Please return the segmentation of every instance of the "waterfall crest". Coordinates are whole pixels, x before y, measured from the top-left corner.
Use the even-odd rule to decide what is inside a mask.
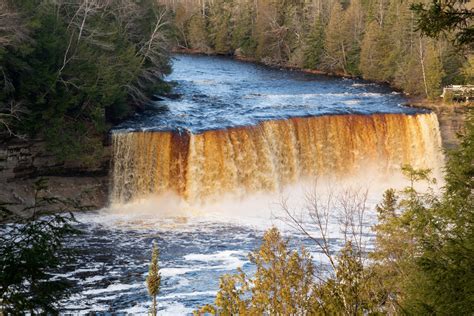
[[[254,126],[207,131],[199,134],[172,132],[117,132],[113,134],[113,171],[112,203],[122,203],[156,194],[172,191],[187,201],[196,202],[217,198],[224,194],[242,195],[256,192],[275,191],[301,179],[326,176],[343,177],[374,172],[384,178],[399,171],[402,164],[410,164],[417,168],[432,168],[436,173],[440,171],[443,161],[438,121],[434,113],[412,115],[399,114],[337,115],[297,118],[282,120],[266,121]]]

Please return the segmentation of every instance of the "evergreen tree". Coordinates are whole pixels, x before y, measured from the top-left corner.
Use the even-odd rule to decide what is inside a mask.
[[[71,293],[70,289],[73,283],[65,278],[53,278],[53,274],[57,268],[73,260],[73,252],[65,246],[65,238],[80,232],[72,226],[77,222],[72,213],[57,214],[61,211],[70,211],[84,208],[71,201],[65,201],[47,195],[47,183],[45,179],[40,179],[34,184],[35,195],[34,204],[26,206],[21,212],[22,216],[17,215],[9,209],[12,205],[7,203],[0,202],[0,220],[7,220],[13,225],[8,225],[8,232],[0,234],[0,314],[13,315],[28,313],[32,315],[39,314],[58,314],[58,301],[68,297]]]
[[[257,267],[254,277],[249,279],[241,269],[237,275],[226,275],[220,278],[220,289],[216,296],[215,305],[207,305],[198,310],[195,314],[209,313],[223,315],[248,314],[252,315],[263,314],[281,314],[288,315],[303,314],[314,310],[317,306],[312,294],[313,288],[313,276],[314,268],[309,253],[304,249],[299,253],[288,249],[288,242],[284,240],[276,228],[272,228],[264,234],[263,243],[259,249],[250,254],[250,260]]]
[[[468,83],[470,83],[474,82],[474,55],[470,55],[462,67],[461,72],[464,77],[464,81]]]
[[[362,74],[365,79],[381,81],[385,80],[386,78],[382,67],[384,58],[386,58],[387,51],[386,51],[383,39],[384,34],[378,22],[374,21],[369,24],[369,25],[364,36],[361,46],[360,64],[359,68]]]
[[[311,30],[307,36],[305,43],[304,67],[311,69],[317,69],[321,63],[324,52],[325,34],[323,21],[318,17],[311,28]]]
[[[197,12],[190,18],[188,33],[189,31],[189,43],[192,48],[206,53],[210,51],[210,46],[208,42],[208,35],[206,21],[205,17],[199,12]]]
[[[233,31],[231,23],[231,0],[217,0],[210,5],[209,16],[209,29],[211,44],[215,52],[219,54],[227,54],[231,52],[231,35]]]
[[[469,83],[463,76],[461,68],[467,56],[451,45],[447,39],[426,40],[417,29],[417,19],[410,7],[413,1],[377,0],[372,1],[358,0],[345,1],[297,0],[218,0],[211,3],[202,2],[191,5],[186,2],[190,12],[196,12],[200,17],[194,16],[188,27],[187,36],[195,49],[207,53],[213,52],[226,54],[236,50],[235,54],[251,57],[268,64],[322,69],[330,72],[361,76],[370,80],[385,81],[411,95],[434,98],[438,96],[441,86],[456,83]]]
[[[435,99],[440,97],[442,91],[441,86],[444,75],[443,65],[441,59],[440,53],[434,43],[429,42],[427,46],[426,53],[426,73],[427,97],[431,99]]]
[[[474,39],[474,27],[471,25],[474,18],[474,11],[472,6],[466,5],[466,1],[462,0],[435,0],[428,3],[414,3],[411,8],[418,15],[417,27],[422,33],[431,37],[438,37],[441,35],[448,33],[455,33],[455,44],[461,46],[473,47]]]
[[[346,65],[348,73],[354,75],[359,75],[360,73],[358,68],[360,60],[360,56],[361,42],[363,37],[364,29],[364,18],[363,9],[360,0],[351,0],[349,5],[347,9],[344,14],[344,22],[342,26],[341,33],[347,35],[346,42],[347,50]]]
[[[157,296],[159,292],[161,281],[161,275],[159,271],[159,266],[158,262],[159,258],[159,251],[155,243],[153,243],[152,254],[151,263],[150,261],[149,271],[148,275],[146,279],[147,287],[149,295],[152,297],[152,301],[151,314],[156,316],[157,312]]]
[[[234,6],[233,22],[234,26],[232,34],[232,46],[235,50],[239,49],[242,54],[246,56],[254,56],[256,47],[256,41],[253,34],[255,26],[255,13],[252,6],[253,1],[249,0],[245,0],[240,6]]]
[[[17,134],[44,138],[48,145],[48,149],[60,159],[80,161],[84,164],[97,162],[103,154],[103,137],[112,123],[116,123],[142,107],[152,95],[166,90],[162,77],[170,71],[167,41],[170,31],[166,10],[154,1],[146,0],[138,2],[125,0],[104,5],[98,0],[51,1],[43,0],[30,0],[18,1],[4,0],[20,19],[29,37],[20,46],[10,45],[3,47],[1,60],[2,78],[8,88],[0,90],[0,109],[9,108],[13,105],[21,104],[23,109],[12,127]]]
[[[340,24],[344,23],[344,14],[342,6],[337,0],[333,5],[326,30],[325,39],[325,51],[326,53],[323,62],[323,67],[330,71],[348,73],[347,65],[348,59],[347,35],[340,31],[344,27]]]
[[[420,254],[415,261],[417,269],[413,277],[413,284],[407,295],[409,299],[404,307],[409,311],[416,314],[467,315],[474,313],[474,259],[472,255],[474,248],[474,232],[473,228],[474,218],[474,126],[473,115],[471,111],[466,126],[466,131],[462,138],[459,148],[449,153],[446,168],[445,185],[443,197],[439,203],[435,203],[429,211],[433,218],[429,223],[422,240],[419,244]]]

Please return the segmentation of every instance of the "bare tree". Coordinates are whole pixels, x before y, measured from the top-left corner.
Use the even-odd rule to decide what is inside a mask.
[[[331,224],[336,224],[339,228],[339,232],[343,237],[341,242],[344,244],[351,242],[362,260],[367,247],[364,237],[370,229],[366,224],[366,216],[368,208],[367,204],[368,190],[364,189],[344,188],[337,190],[330,187],[324,193],[315,183],[305,194],[304,203],[303,208],[298,210],[289,206],[288,199],[282,199],[280,203],[281,208],[286,216],[278,218],[303,234],[314,242],[329,261],[332,268],[336,268],[336,261],[335,257],[341,244],[330,243],[336,236],[331,236],[329,229]]]
[[[305,195],[304,206],[298,210],[290,207],[287,199],[283,199],[280,204],[285,215],[279,218],[314,242],[321,252],[327,259],[329,263],[329,270],[323,266],[315,270],[315,278],[319,280],[317,292],[323,304],[341,306],[344,315],[352,315],[366,312],[365,306],[371,305],[361,303],[374,300],[369,293],[371,289],[366,286],[370,277],[370,272],[366,268],[367,248],[365,236],[371,228],[366,224],[367,202],[368,191],[363,189],[345,188],[337,190],[330,187],[324,195],[315,184]],[[334,225],[338,226],[338,232],[331,231]],[[342,235],[342,242],[336,240]],[[372,304],[376,307],[368,307],[378,309],[377,304]],[[334,301],[331,296],[335,297]]]
[[[0,47],[13,48],[23,42],[31,40],[28,35],[28,30],[20,15],[7,0],[2,0],[0,3]],[[0,130],[6,130],[9,135],[10,135],[22,138],[25,136],[17,134],[13,131],[13,124],[21,119],[21,115],[25,113],[25,109],[20,102],[7,98],[7,101],[0,101]],[[0,64],[0,88],[6,96],[15,91],[10,79]]]

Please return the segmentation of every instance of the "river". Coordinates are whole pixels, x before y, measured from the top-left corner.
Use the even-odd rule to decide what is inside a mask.
[[[218,57],[177,55],[174,60],[173,72],[166,80],[174,82],[173,95],[154,102],[148,110],[114,129],[114,161],[111,206],[107,209],[77,214],[83,234],[68,239],[67,245],[78,252],[75,262],[56,273],[55,278],[67,278],[75,283],[72,296],[60,304],[63,312],[77,313],[104,312],[145,314],[150,306],[145,284],[152,242],[156,242],[160,250],[162,285],[158,298],[160,314],[189,314],[200,305],[213,302],[220,274],[235,272],[238,267],[251,274],[253,270],[246,254],[258,246],[263,232],[273,225],[279,227],[294,248],[304,244],[314,257],[315,263],[325,268],[325,260],[317,246],[285,223],[281,201],[285,199],[296,212],[302,209],[305,195],[316,185],[314,179],[325,176],[317,185],[323,201],[329,192],[369,192],[364,206],[363,239],[369,249],[374,237],[369,227],[377,221],[373,208],[386,187],[399,184],[392,175],[403,162],[439,168],[442,158],[437,152],[440,142],[437,122],[435,114],[403,106],[404,96],[386,87],[360,80],[336,78],[275,69]],[[341,215],[335,203],[330,213],[328,230],[333,251],[342,246]],[[317,237],[319,229],[304,215],[301,219]]]

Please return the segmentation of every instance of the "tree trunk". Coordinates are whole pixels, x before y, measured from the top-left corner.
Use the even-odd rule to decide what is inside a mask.
[[[422,70],[423,80],[425,92],[427,99],[429,96],[428,91],[428,87],[427,85],[425,67],[424,62],[424,58],[423,45],[421,37],[419,37],[419,53],[421,66]]]
[[[153,302],[152,311],[152,315],[155,316],[157,315],[157,303],[156,296],[157,295],[153,296]]]

